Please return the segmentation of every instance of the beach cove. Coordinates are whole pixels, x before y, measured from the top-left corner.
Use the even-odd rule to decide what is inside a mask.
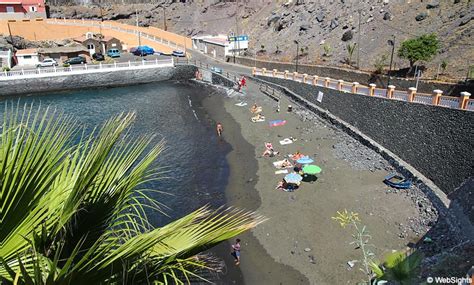
[[[427,198],[420,190],[414,189],[410,192],[393,191],[382,183],[384,177],[394,170],[384,159],[343,132],[304,109],[295,105],[283,98],[281,102],[282,112],[276,113],[276,102],[259,92],[255,83],[251,82],[243,97],[222,89],[220,99],[213,95],[202,102],[214,119],[224,124],[224,140],[233,147],[227,157],[230,167],[230,176],[226,194],[229,205],[247,208],[258,205],[257,211],[270,219],[252,231],[252,237],[243,236],[242,262],[240,266],[245,284],[340,284],[352,284],[363,279],[365,275],[358,269],[361,264],[356,262],[353,268],[347,262],[361,259],[361,253],[350,246],[352,230],[343,228],[331,218],[344,209],[357,212],[372,237],[373,250],[379,259],[393,250],[404,250],[409,242],[417,242],[428,230],[437,217],[436,211]],[[284,175],[275,175],[276,170],[272,163],[297,150],[312,157],[323,170],[316,183],[304,183],[296,192],[284,192],[274,188]],[[261,245],[276,263],[292,267],[306,277],[283,280],[278,278],[280,270],[254,272],[256,268],[263,267],[258,251]],[[254,102],[263,107],[266,122],[252,123],[249,108]],[[276,150],[282,154],[278,157],[260,158],[264,148],[264,142],[272,142]],[[287,125],[276,127],[269,127],[268,120],[285,119]],[[282,146],[277,141],[291,136],[297,139],[293,144]],[[420,210],[417,201],[423,201],[423,209],[430,208],[430,214]],[[285,107],[289,104],[293,104],[295,110],[288,114]],[[245,147],[239,137],[240,133],[249,146]],[[257,160],[257,168],[250,167],[252,160]],[[254,236],[258,242],[258,246],[251,244]],[[246,102],[247,106],[236,106],[241,102]],[[219,107],[218,100],[223,102],[224,108]],[[253,150],[252,154],[245,153]]]

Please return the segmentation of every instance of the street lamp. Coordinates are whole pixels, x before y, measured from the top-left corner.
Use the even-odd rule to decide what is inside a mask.
[[[299,42],[296,40],[294,40],[294,42],[296,45],[296,57],[295,68],[295,72],[298,72],[298,61],[299,53],[298,55],[299,49]]]
[[[256,67],[257,60],[258,46],[259,42],[256,42],[255,50],[254,59],[254,67]]]
[[[390,84],[391,76],[391,75],[393,60],[395,45],[395,35],[392,35],[393,39],[387,41],[388,45],[392,46],[391,57],[389,70],[387,86],[387,89]]]

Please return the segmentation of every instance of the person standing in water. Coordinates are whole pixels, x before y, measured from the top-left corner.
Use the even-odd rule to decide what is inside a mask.
[[[223,127],[221,123],[219,121],[216,126],[216,130],[219,137],[221,136],[223,131]]]
[[[240,264],[240,253],[241,247],[240,243],[241,241],[240,239],[236,239],[236,243],[232,245],[232,250],[231,254],[234,258],[235,260],[235,264],[238,265]]]

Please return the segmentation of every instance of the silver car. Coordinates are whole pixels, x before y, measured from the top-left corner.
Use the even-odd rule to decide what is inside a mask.
[[[58,64],[54,59],[50,58],[47,58],[45,59],[41,62],[38,64],[37,63],[37,67],[47,67],[58,66]]]

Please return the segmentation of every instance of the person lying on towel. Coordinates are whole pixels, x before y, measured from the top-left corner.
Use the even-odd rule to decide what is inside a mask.
[[[261,122],[265,121],[265,116],[263,114],[259,114],[251,118],[251,121],[254,122]]]
[[[265,150],[262,155],[262,157],[267,156],[272,157],[279,154],[279,152],[275,151],[274,150],[272,143],[265,142]]]
[[[263,110],[261,106],[259,106],[255,103],[250,109],[251,112],[255,114],[258,113],[262,112],[262,110]]]

